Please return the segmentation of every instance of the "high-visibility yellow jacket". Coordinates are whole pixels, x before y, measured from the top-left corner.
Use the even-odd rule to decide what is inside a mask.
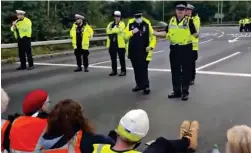
[[[249,19],[247,18],[245,18],[244,21],[245,24],[249,24]]]
[[[117,152],[111,149],[112,148],[111,145],[105,144],[94,144],[93,147],[94,148],[93,153],[119,153],[120,151]],[[141,152],[134,150],[126,150],[128,151],[123,151],[123,153],[141,153]]]
[[[16,30],[13,25],[11,28],[12,33],[13,32],[16,39],[25,37],[29,37],[30,39],[32,32],[32,24],[31,20],[26,17],[24,17],[23,20],[18,20],[16,24]]]
[[[94,33],[92,28],[87,24],[84,27],[83,25],[82,34],[82,49],[87,50],[89,49],[90,40],[93,36],[93,32]],[[72,40],[72,45],[75,50],[77,47],[77,42],[76,33],[77,25],[78,24],[74,23],[70,31],[70,36]]]
[[[240,26],[244,24],[244,20],[242,18],[240,21],[239,19],[239,24]]]
[[[186,45],[192,43],[192,38],[189,27],[190,17],[184,17],[181,22],[178,23],[176,17],[174,17],[176,16],[172,17],[168,25],[168,33],[166,35],[166,39],[169,40],[172,45]]]
[[[147,45],[153,49],[156,47],[156,36],[153,35],[153,29],[150,21],[147,19],[143,17],[143,22],[144,22],[148,25],[149,33],[149,45]],[[125,30],[125,40],[127,41],[126,46],[126,52],[128,56],[128,52],[129,44],[130,40],[133,35],[133,30],[130,29],[130,25],[134,23],[135,21],[136,23],[135,18],[131,18],[133,19],[129,19],[128,22],[127,26]],[[152,50],[149,50],[147,54],[146,61],[151,61],[152,59]]]
[[[198,13],[196,16],[192,17],[194,23],[197,33],[199,33],[200,29],[200,24],[201,26],[200,20],[200,16],[199,18]],[[198,51],[199,49],[199,38],[195,38],[192,34],[193,51]]]
[[[109,35],[114,34],[118,35],[117,36],[118,49],[119,48],[125,48],[125,41],[124,37],[125,23],[122,21],[120,21],[118,26],[113,28],[111,27],[114,22],[115,21],[111,22],[110,22],[107,27],[106,30],[106,34],[108,35],[107,40],[107,44],[105,45],[109,48],[111,44],[111,41]]]

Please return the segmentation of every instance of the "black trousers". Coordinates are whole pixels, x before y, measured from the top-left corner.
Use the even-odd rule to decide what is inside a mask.
[[[85,68],[88,68],[89,64],[88,55],[89,57],[89,51],[87,50],[79,49],[75,49],[74,53],[76,57],[77,65],[77,66],[81,68],[82,62],[83,59],[83,64]]]
[[[149,84],[148,71],[148,67],[149,61],[146,61],[146,57],[145,56],[139,57],[140,56],[135,56],[131,55],[130,59],[132,64],[133,70],[134,68],[135,81],[137,86],[141,88],[149,88]]]
[[[109,49],[110,59],[111,57],[112,70],[113,72],[117,72],[117,54],[118,54],[120,62],[121,70],[121,72],[126,72],[125,54],[126,51],[125,48],[110,47]]]
[[[19,65],[23,68],[26,68],[26,57],[27,55],[28,63],[30,67],[33,66],[33,59],[32,55],[31,42],[30,38],[26,37],[24,37],[18,40],[18,52],[21,65]]]
[[[198,51],[194,50],[193,49],[191,56],[192,54],[192,71],[191,80],[194,80],[196,75],[196,61],[198,58]]]
[[[238,28],[240,28],[240,32],[242,32],[244,30],[244,26],[242,25]]]
[[[190,142],[188,138],[183,137],[182,139],[174,140],[168,140],[162,137],[158,137],[155,142],[150,145],[143,153],[182,153],[186,152],[190,144]]]
[[[247,32],[249,31],[249,24],[245,24],[245,29],[244,27],[246,33]]]
[[[184,46],[178,45],[170,45],[170,56],[169,54],[171,69],[172,77],[173,91],[179,94],[180,93],[185,94],[189,94],[189,85],[191,78],[191,68],[192,60],[191,56],[192,48],[192,44],[187,44],[189,45],[182,45]]]

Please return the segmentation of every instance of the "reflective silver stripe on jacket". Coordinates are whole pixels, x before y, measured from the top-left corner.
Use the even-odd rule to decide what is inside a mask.
[[[102,147],[103,149],[104,144],[98,144],[97,152],[95,153],[101,153]]]
[[[1,119],[1,127],[3,127],[3,126],[7,121],[8,120]]]

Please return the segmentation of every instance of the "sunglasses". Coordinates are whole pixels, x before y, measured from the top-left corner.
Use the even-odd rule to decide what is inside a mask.
[[[176,10],[183,11],[185,11],[185,8],[176,8]]]
[[[135,18],[141,18],[143,16],[141,15],[134,15]]]
[[[79,20],[81,18],[75,18],[75,20]]]

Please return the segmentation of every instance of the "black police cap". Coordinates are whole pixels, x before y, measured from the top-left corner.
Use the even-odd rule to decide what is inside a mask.
[[[137,10],[136,12],[135,10],[134,16],[142,16],[143,15],[143,11],[141,10]]]
[[[185,1],[178,1],[174,3],[174,7],[177,8],[184,8],[184,10],[187,6],[187,2]]]

